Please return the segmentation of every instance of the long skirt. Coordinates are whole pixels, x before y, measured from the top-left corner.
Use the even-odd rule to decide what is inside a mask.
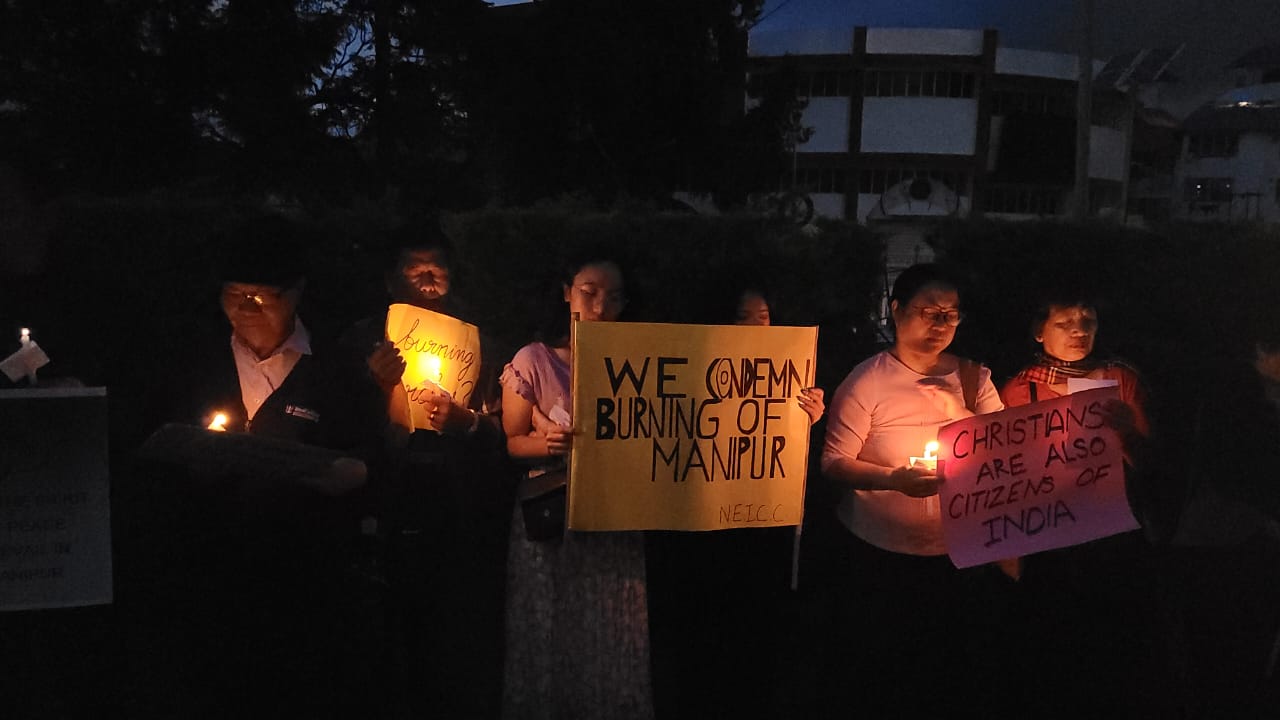
[[[639,532],[567,533],[563,540],[536,542],[527,540],[518,505],[512,524],[507,568],[506,647],[504,674],[503,717],[509,720],[651,720],[653,716],[643,534]]]

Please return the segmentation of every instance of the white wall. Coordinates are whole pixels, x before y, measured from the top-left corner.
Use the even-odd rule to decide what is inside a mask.
[[[1270,222],[1280,222],[1280,206],[1276,201],[1276,183],[1280,178],[1280,143],[1261,133],[1250,133],[1241,136],[1236,157],[1229,158],[1191,158],[1184,153],[1179,162],[1172,191],[1174,214],[1197,217],[1202,214],[1189,209],[1185,197],[1185,180],[1189,178],[1230,178],[1232,182],[1231,192],[1237,196],[1229,203],[1221,203],[1217,215],[1203,216],[1212,219],[1259,219]],[[1249,199],[1238,197],[1241,193],[1259,193],[1258,197]]]
[[[853,49],[853,27],[832,27],[830,28],[811,28],[764,31],[751,31],[748,40],[748,55],[754,57],[771,57],[787,55],[826,54],[851,54]]]
[[[854,216],[848,218],[862,224],[866,223],[867,216],[876,206],[879,200],[880,196],[875,194],[858,193],[857,200]]]
[[[1123,181],[1126,177],[1124,132],[1110,128],[1091,125],[1089,168],[1089,177],[1093,178],[1117,181]]]
[[[981,56],[983,49],[983,32],[978,30],[910,28],[867,28],[866,50],[868,54],[915,54],[938,55]]]
[[[843,153],[848,151],[848,134],[851,102],[849,98],[839,97],[812,97],[802,115],[801,126],[813,128],[814,132],[808,141],[797,146],[800,152],[838,152]]]
[[[998,160],[1000,144],[1002,137],[1003,125],[1005,118],[1001,115],[992,115],[990,119],[990,129],[988,145],[988,155],[986,159],[986,170],[990,172],[994,171]]]
[[[845,218],[845,195],[838,193],[811,193],[810,197],[814,203],[815,215],[835,219]]]
[[[1275,221],[1280,220],[1280,209],[1276,205],[1276,182],[1280,175],[1280,142],[1263,133],[1254,132],[1240,135],[1237,155],[1232,158],[1204,158],[1194,163],[1185,163],[1187,177],[1208,176],[1233,177],[1232,192],[1238,195],[1244,193],[1259,193],[1259,198],[1236,198],[1233,202],[1232,217]],[[1221,171],[1207,172],[1200,170],[1219,167]],[[1182,193],[1182,185],[1178,184],[1177,192]]]
[[[862,152],[881,153],[904,153],[972,155],[975,151],[978,104],[976,99],[915,97],[873,97],[864,99],[861,146]]]
[[[999,47],[996,53],[995,72],[999,74],[1057,78],[1068,80],[1074,80],[1078,77],[1076,57],[1071,55],[1039,51]]]
[[[995,69],[996,74],[1054,78],[1073,81],[1078,79],[1078,61],[1075,55],[1032,50],[999,47],[996,52]],[[1104,61],[1094,60],[1093,71],[1095,76],[1106,65]]]
[[[1266,190],[1271,181],[1280,174],[1280,145],[1274,137],[1258,132],[1244,134],[1240,139],[1236,162],[1239,169],[1238,192],[1260,192]]]
[[[856,206],[853,210],[854,214],[845,217],[850,220],[855,220],[862,224],[866,224],[868,215],[879,203],[880,195],[874,194],[859,193],[856,197]],[[972,204],[970,196],[959,196],[957,216],[962,217],[968,217],[970,213]]]

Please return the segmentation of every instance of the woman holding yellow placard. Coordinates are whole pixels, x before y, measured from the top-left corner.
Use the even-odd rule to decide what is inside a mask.
[[[508,566],[506,651],[503,716],[514,718],[642,718],[653,717],[643,537],[640,533],[577,533],[563,529],[565,459],[572,446],[571,349],[566,331],[546,342],[535,342],[521,349],[503,371],[503,421],[509,456],[530,466],[519,488],[520,504],[513,519]],[[562,293],[569,315],[583,322],[617,320],[626,304],[624,280],[616,262],[594,256],[571,265],[563,280]]]
[[[763,292],[755,289],[746,289],[739,295],[734,317],[736,325],[747,326],[772,326],[771,307]],[[811,424],[817,423],[825,412],[824,391],[817,387],[803,388],[796,399],[800,407],[809,415]]]

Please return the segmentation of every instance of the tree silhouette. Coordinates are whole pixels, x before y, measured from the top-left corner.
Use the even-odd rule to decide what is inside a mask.
[[[127,0],[82,7],[36,0],[0,1],[0,163],[10,164],[53,191],[133,192],[160,187],[185,187],[221,194],[269,193],[328,203],[395,192],[406,203],[453,207],[528,202],[565,193],[586,193],[604,203],[623,197],[658,199],[681,187],[727,188],[726,197],[741,197],[743,184],[770,175],[755,165],[776,161],[775,124],[743,113],[746,30],[761,11],[761,0],[547,0],[523,6],[490,8],[481,0]]]

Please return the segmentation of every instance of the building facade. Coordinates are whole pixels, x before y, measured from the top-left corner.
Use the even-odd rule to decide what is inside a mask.
[[[1244,54],[1223,73],[1223,84],[1229,87],[1187,115],[1183,121],[1180,151],[1172,189],[1174,198],[1171,206],[1174,217],[1192,220],[1262,222],[1280,222],[1280,44],[1256,48]]]
[[[898,217],[987,215],[1022,218],[1062,215],[1071,207],[1075,173],[1076,56],[1000,47],[997,31],[857,27],[847,31],[815,30],[752,33],[747,66],[752,73],[774,72],[789,64],[801,79],[800,93],[808,98],[801,123],[813,132],[795,148],[794,170],[779,189],[808,193],[819,215],[866,221]],[[1090,206],[1093,213],[1118,212],[1125,199],[1133,102],[1110,87],[1095,89],[1090,138]]]

